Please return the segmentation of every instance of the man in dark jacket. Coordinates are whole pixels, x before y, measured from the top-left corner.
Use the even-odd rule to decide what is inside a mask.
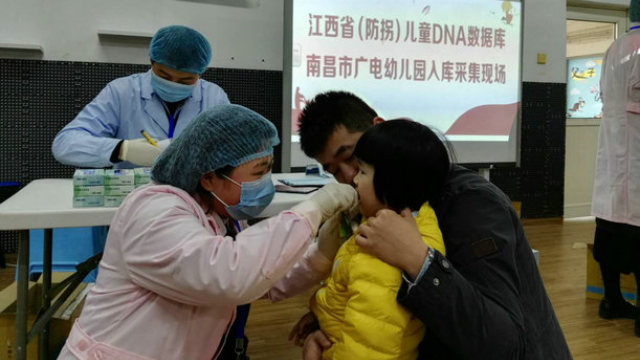
[[[437,215],[447,250],[447,258],[423,243],[409,211],[397,214],[389,210],[383,210],[361,227],[356,241],[386,262],[405,271],[404,282],[398,293],[398,301],[425,324],[427,334],[421,346],[420,358],[432,359],[572,359],[565,339],[545,290],[522,226],[507,196],[495,186],[476,173],[459,166],[453,166],[441,190],[440,200],[432,205]],[[301,146],[306,155],[316,159],[341,182],[350,184],[358,169],[357,162],[352,153],[359,137],[366,129],[381,121],[373,109],[354,95],[346,92],[329,92],[318,95],[305,108],[300,119]],[[323,349],[331,345],[318,329],[305,339],[304,359],[318,359]]]

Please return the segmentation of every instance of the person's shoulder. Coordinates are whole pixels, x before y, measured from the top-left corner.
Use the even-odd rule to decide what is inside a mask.
[[[211,100],[214,100],[215,103],[228,103],[228,97],[226,93],[220,86],[215,83],[202,79],[199,80],[204,97]]]
[[[470,190],[486,188],[491,185],[487,180],[474,171],[458,165],[454,165],[447,176],[445,180],[443,195],[448,196],[459,194]]]
[[[147,73],[136,73],[130,75],[117,78],[109,82],[110,85],[125,85],[125,84],[129,85],[133,83],[139,83],[140,79]]]
[[[210,91],[220,91],[224,92],[224,91],[219,85],[215,83],[201,78],[199,81],[202,87],[207,90]]]
[[[445,181],[441,201],[442,204],[447,204],[465,202],[473,203],[480,200],[484,203],[488,205],[492,203],[496,205],[505,206],[509,205],[510,201],[505,193],[495,185],[480,175],[476,172],[461,166],[455,165],[450,172]]]
[[[123,95],[127,98],[131,96],[131,91],[139,92],[142,86],[141,83],[145,77],[146,73],[138,73],[114,79],[106,85],[114,92]]]
[[[126,212],[132,215],[142,213],[149,217],[160,216],[164,213],[180,211],[187,213],[197,213],[199,206],[197,202],[190,194],[183,190],[173,186],[156,184],[152,183],[136,189],[127,196],[120,208],[121,211]]]

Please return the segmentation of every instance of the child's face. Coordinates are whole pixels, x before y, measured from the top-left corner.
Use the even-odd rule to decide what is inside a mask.
[[[378,199],[375,193],[373,181],[374,175],[374,167],[369,164],[359,161],[358,160],[359,170],[354,179],[354,183],[360,199],[360,213],[366,217],[375,216],[377,212],[385,207]]]

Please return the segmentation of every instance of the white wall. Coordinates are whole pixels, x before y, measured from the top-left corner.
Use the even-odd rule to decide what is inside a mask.
[[[596,154],[597,150],[598,136],[600,119],[572,119],[567,121],[566,132],[566,136],[564,198],[564,218],[589,216],[591,212],[591,207]]]
[[[523,71],[522,82],[539,82],[566,83],[566,2],[558,0],[524,0],[523,59]],[[537,53],[546,53],[546,64],[537,64]]]
[[[139,32],[153,34],[159,27],[178,23],[193,27],[202,32],[213,45],[213,67],[282,70],[283,38],[283,0],[268,0],[234,1],[252,5],[247,7],[212,5],[211,3],[235,3],[229,0],[198,0],[192,1],[166,0],[112,0],[108,1],[90,0],[4,0],[0,12],[0,43],[23,43],[41,45],[44,49],[44,60],[94,61],[99,62],[148,63],[147,49],[144,42],[101,40],[96,33],[100,29]],[[558,0],[524,0],[523,81],[542,82],[565,82],[565,36],[566,2]],[[547,65],[536,64],[537,53],[547,53]],[[609,2],[626,2],[621,0]]]
[[[3,0],[0,10],[0,43],[20,43],[40,45],[44,48],[42,59],[47,60],[135,63],[144,64],[149,63],[147,41],[98,38],[98,29],[138,32],[152,34],[160,27],[173,24],[183,24],[194,28],[203,33],[213,46],[213,60],[211,66],[229,68],[282,70],[283,0],[253,0],[249,1],[207,0],[186,1],[172,0],[101,0]],[[211,3],[244,4],[246,7],[215,5]],[[8,52],[0,51],[0,57],[9,57]]]

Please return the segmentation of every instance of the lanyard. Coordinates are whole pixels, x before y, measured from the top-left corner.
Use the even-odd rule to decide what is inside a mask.
[[[177,122],[184,103],[179,104],[177,109],[174,114],[171,114],[171,111],[167,104],[163,101],[161,101],[166,114],[168,116],[169,128],[168,134],[167,134],[169,139],[173,138],[176,125]]]
[[[246,304],[237,306],[236,314],[235,327],[235,347],[236,359],[244,359],[244,355],[246,351],[244,344],[244,340],[245,328],[248,318],[250,308],[250,304]],[[238,233],[242,231],[239,221],[234,219],[234,224]]]
[[[174,134],[176,123],[178,119],[181,109],[181,108],[174,113],[176,114],[169,114],[169,128],[168,139],[172,139]]]
[[[237,233],[241,232],[242,230],[241,226],[239,222],[239,221],[234,219],[234,224],[236,228]]]

